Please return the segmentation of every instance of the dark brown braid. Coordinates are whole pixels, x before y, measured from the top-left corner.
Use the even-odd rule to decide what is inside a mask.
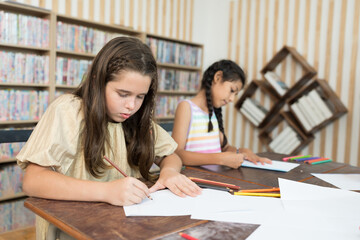
[[[222,108],[214,108],[212,101],[211,88],[216,72],[222,71],[223,75],[222,81],[231,81],[229,82],[237,81],[241,80],[243,87],[245,83],[245,74],[243,70],[234,62],[230,60],[220,60],[220,61],[213,63],[204,73],[201,84],[201,89],[205,89],[206,101],[209,112],[208,132],[213,131],[213,125],[211,121],[212,114],[214,112],[219,124],[219,130],[223,133],[224,137],[223,143],[221,147],[225,147],[227,143],[227,138],[224,131],[223,121],[222,114]]]

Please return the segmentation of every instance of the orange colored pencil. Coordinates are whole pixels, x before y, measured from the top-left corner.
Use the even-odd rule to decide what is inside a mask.
[[[238,192],[247,193],[258,193],[273,192],[279,192],[280,190],[280,188],[273,188],[269,189],[247,189],[241,190]]]

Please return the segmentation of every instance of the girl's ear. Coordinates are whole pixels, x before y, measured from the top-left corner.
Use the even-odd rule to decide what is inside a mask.
[[[214,80],[213,78],[214,83],[218,83],[222,82],[223,78],[223,72],[220,70],[216,72],[214,76]]]

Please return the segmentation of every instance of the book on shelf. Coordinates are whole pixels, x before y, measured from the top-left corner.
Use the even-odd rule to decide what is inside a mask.
[[[307,103],[308,107],[307,109],[311,112],[314,119],[316,123],[316,127],[318,125],[325,120],[325,118],[319,111],[318,105],[307,95],[305,95],[301,98],[304,98]]]
[[[296,134],[292,128],[288,126],[280,132],[270,143],[269,146],[272,150],[276,151],[280,149],[281,149],[282,145],[286,140],[287,139],[289,139],[289,137],[295,137],[296,135]]]
[[[243,104],[243,108],[244,107],[259,121],[257,122],[262,122],[268,112],[268,110],[263,107],[259,102],[254,99],[250,98],[246,98]]]
[[[276,151],[277,153],[290,154],[299,146],[300,146],[301,142],[298,138],[297,135],[292,135],[292,137],[287,139],[287,140],[282,142],[281,148],[277,151]]]
[[[303,127],[304,127],[306,131],[310,131],[312,128],[310,124],[301,111],[298,105],[299,105],[298,102],[294,102],[294,103],[290,105],[290,107],[301,123]]]
[[[240,111],[250,122],[251,122],[256,126],[258,126],[260,122],[250,113],[252,112],[249,112],[246,108],[242,107],[241,106]]]
[[[299,97],[298,101],[300,105],[300,108],[303,110],[306,115],[304,115],[308,118],[312,128],[316,126],[317,126],[317,120],[316,120],[314,112],[313,112],[311,107],[310,106],[304,94],[300,99]]]
[[[288,88],[285,83],[281,81],[280,77],[275,73],[272,71],[267,71],[264,75],[265,78],[276,91],[280,96],[283,96],[286,92],[288,89]]]
[[[318,108],[321,114],[327,119],[331,118],[333,115],[332,111],[329,108],[325,102],[321,97],[319,93],[318,93],[316,89],[312,89],[314,90],[310,91],[308,95],[309,95],[310,99],[312,99],[315,104]]]

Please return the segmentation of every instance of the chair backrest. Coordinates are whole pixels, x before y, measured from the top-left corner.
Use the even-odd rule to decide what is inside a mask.
[[[0,143],[4,143],[19,142],[26,142],[31,134],[32,133],[32,129],[22,129],[20,130],[0,130]]]
[[[159,123],[159,124],[162,128],[168,132],[172,132],[173,126],[173,122],[161,122],[163,123]]]

